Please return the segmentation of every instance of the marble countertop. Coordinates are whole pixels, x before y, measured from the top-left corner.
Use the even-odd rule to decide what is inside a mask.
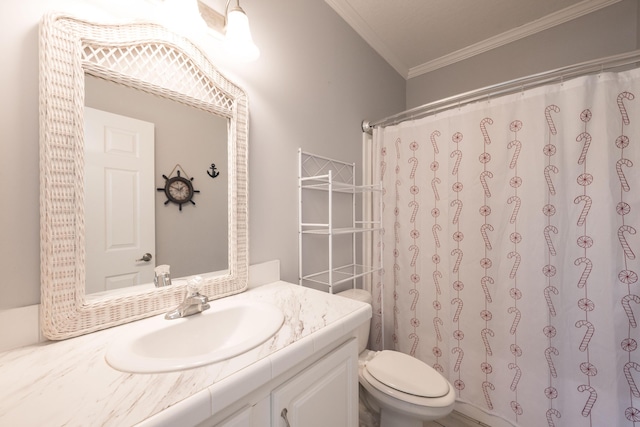
[[[349,334],[371,317],[371,308],[367,304],[280,281],[252,289],[224,299],[245,299],[269,302],[279,307],[285,315],[284,325],[272,338],[252,350],[228,360],[184,371],[156,374],[134,374],[117,371],[107,364],[104,357],[108,345],[140,321],[63,341],[53,341],[0,353],[0,426],[70,426],[101,425],[126,426],[138,424],[151,425],[165,422],[189,401],[193,423],[203,420],[289,369],[294,364],[302,361]]]

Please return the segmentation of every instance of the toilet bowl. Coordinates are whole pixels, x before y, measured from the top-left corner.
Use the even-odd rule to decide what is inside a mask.
[[[409,355],[397,351],[385,350],[376,352],[366,349],[370,327],[368,322],[358,331],[359,351],[359,380],[361,387],[361,398],[365,406],[380,413],[380,427],[421,427],[424,421],[433,420],[445,417],[453,410],[456,394],[452,385],[439,373],[425,363]],[[358,289],[353,289],[337,294],[342,296],[371,304],[371,296],[369,292]]]

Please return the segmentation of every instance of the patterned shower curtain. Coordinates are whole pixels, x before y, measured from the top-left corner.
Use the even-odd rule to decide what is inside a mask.
[[[375,315],[371,338],[373,349],[384,345],[420,358],[445,375],[457,390],[458,399],[519,426],[630,426],[640,422],[639,276],[640,230],[640,70],[584,77],[457,108],[436,115],[375,130],[372,141],[384,189],[382,214],[385,231],[381,247],[384,271],[380,281],[372,285]]]

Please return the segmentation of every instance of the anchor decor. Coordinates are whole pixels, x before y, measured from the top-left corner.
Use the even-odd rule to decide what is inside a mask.
[[[220,173],[220,172],[216,170],[215,162],[214,164],[213,162],[207,171],[207,174],[212,178],[216,178]],[[209,171],[210,169],[211,171],[211,172]]]
[[[200,191],[194,189],[192,182],[194,179],[193,177],[189,178],[183,168],[178,163],[168,176],[162,175],[165,180],[165,186],[157,189],[157,191],[163,191],[168,199],[163,203],[166,205],[170,202],[178,204],[180,212],[182,210],[182,205],[189,202],[194,205],[197,204],[192,200],[195,193],[199,193]],[[184,178],[181,174],[180,170],[184,171]],[[175,172],[176,176],[170,176]]]

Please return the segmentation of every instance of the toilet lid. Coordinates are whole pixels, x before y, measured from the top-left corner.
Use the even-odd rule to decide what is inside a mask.
[[[366,369],[376,380],[392,388],[405,393],[422,397],[435,398],[445,396],[449,391],[449,385],[445,378],[431,367],[425,363],[409,355],[395,351],[383,350],[377,354],[374,358],[366,363]]]

